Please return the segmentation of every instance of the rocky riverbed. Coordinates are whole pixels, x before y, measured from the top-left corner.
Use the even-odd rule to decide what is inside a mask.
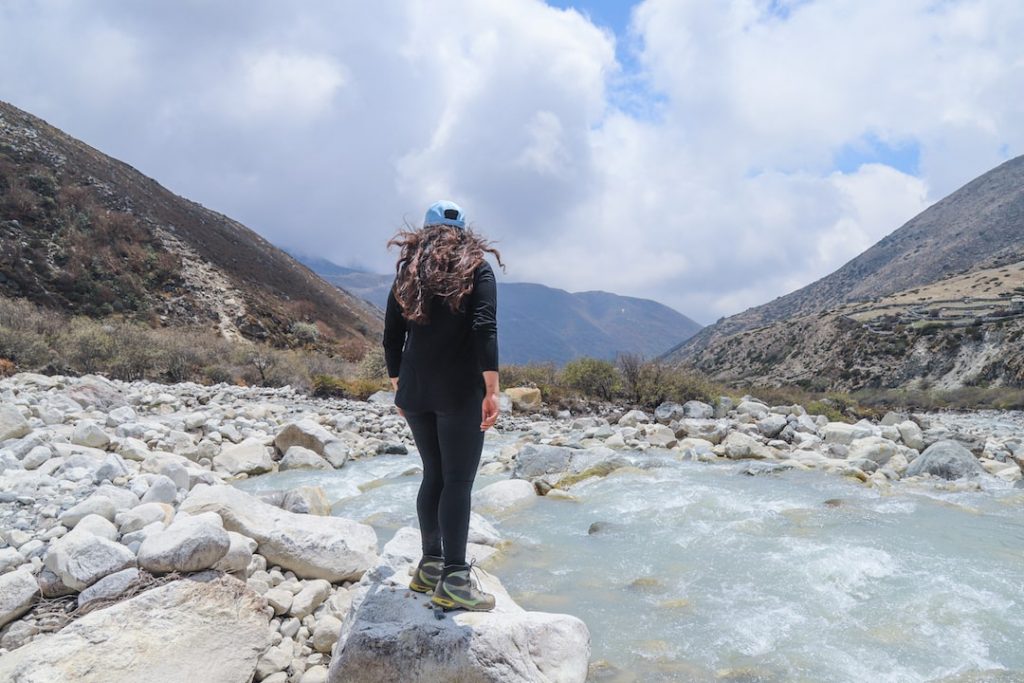
[[[330,513],[339,499],[370,498],[378,482],[337,476],[338,485],[258,489],[244,480],[279,473],[371,471],[375,459],[411,457],[403,471],[419,472],[409,431],[384,394],[369,402],[312,399],[291,390],[110,381],[100,377],[51,377],[22,373],[0,383],[0,680],[75,681],[181,680],[290,682],[408,680],[578,681],[600,675],[591,659],[591,634],[577,615],[526,610],[515,602],[495,575],[478,568],[485,589],[498,595],[498,607],[490,614],[453,613],[441,621],[434,619],[424,597],[407,590],[409,569],[418,558],[418,531],[404,525],[382,546],[369,514],[358,519]],[[838,424],[794,406],[768,406],[751,397],[739,402],[664,404],[651,414],[608,407],[602,415],[543,415],[530,391],[509,391],[517,409],[502,416],[481,464],[481,478],[494,481],[475,490],[469,555],[484,565],[510,551],[510,543],[490,522],[538,497],[573,501],[588,483],[674,461],[740,464],[742,474],[763,475],[816,470],[845,477],[852,486],[887,492],[905,489],[952,491],[1005,490],[1020,485],[1024,448],[1024,422],[1018,415],[888,415],[879,423]]]

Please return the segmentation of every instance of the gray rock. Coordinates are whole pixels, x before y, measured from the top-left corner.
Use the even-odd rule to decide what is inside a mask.
[[[77,602],[79,608],[97,600],[107,600],[116,598],[122,595],[139,577],[139,569],[132,567],[109,575],[99,580],[79,594]]]
[[[404,553],[389,553],[385,547],[385,556],[395,558],[393,565],[385,561],[367,573],[352,590],[352,606],[346,613],[330,665],[328,680],[334,683],[357,683],[400,680],[404,683],[433,683],[437,681],[499,681],[507,683],[550,681],[581,683],[587,678],[591,636],[584,622],[571,615],[526,611],[513,601],[498,580],[483,569],[475,571],[483,590],[496,596],[496,607],[490,612],[457,611],[439,622],[417,594],[407,591],[411,561],[405,561]]]
[[[918,424],[910,420],[906,420],[897,424],[898,431],[903,442],[908,447],[919,451],[925,448],[924,436],[922,431]]]
[[[573,456],[579,450],[566,447],[530,443],[524,446],[516,456],[512,477],[530,479],[544,474],[565,472],[569,471]]]
[[[166,475],[153,475],[149,488],[143,496],[141,500],[142,503],[157,503],[174,504],[176,500],[177,488],[174,481],[167,477]]]
[[[81,518],[75,526],[76,531],[87,532],[94,535],[108,540],[115,541],[118,539],[118,531],[114,524],[104,517],[96,514],[91,514]]]
[[[130,599],[90,613],[74,621],[56,633],[39,637],[0,658],[0,680],[40,683],[71,681],[78,683],[180,683],[187,681],[210,683],[249,683],[254,677],[258,657],[271,645],[267,614],[263,613],[261,600],[235,578],[207,573],[197,575],[146,591]]]
[[[846,458],[852,461],[864,459],[873,461],[877,465],[885,465],[897,451],[897,444],[881,437],[871,436],[854,440],[850,445]]]
[[[655,419],[659,424],[667,425],[673,420],[679,420],[686,416],[683,406],[675,402],[663,402],[655,408],[654,415]]]
[[[37,582],[31,571],[19,569],[0,575],[0,627],[16,619],[29,610],[40,590]]]
[[[769,438],[774,438],[778,436],[787,425],[787,421],[784,416],[777,414],[771,414],[757,421],[756,425],[761,434]]]
[[[911,462],[905,474],[906,477],[928,474],[951,480],[984,474],[984,470],[972,453],[959,443],[952,440],[943,440],[933,444]]]
[[[703,402],[695,400],[684,402],[683,407],[684,413],[683,417],[694,419],[711,419],[715,417],[715,410],[713,406]]]
[[[372,404],[383,405],[393,405],[394,403],[395,392],[391,391],[378,391],[368,397],[367,402]]]

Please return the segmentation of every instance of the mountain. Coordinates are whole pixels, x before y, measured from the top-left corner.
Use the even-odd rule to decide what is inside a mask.
[[[553,362],[559,365],[578,357],[587,356],[613,360],[618,352],[638,353],[648,357],[656,356],[680,339],[693,335],[701,327],[698,323],[670,308],[654,301],[597,291],[571,293],[564,290],[531,283],[510,283],[498,282],[498,310],[500,355],[503,363]],[[324,259],[295,255],[299,259],[328,281],[383,308],[394,276],[369,273],[337,265]]]
[[[379,310],[325,282],[312,271],[240,223],[176,195],[133,168],[98,151],[8,103],[0,104],[0,296],[24,298],[59,311],[99,317],[115,314],[146,320],[155,325],[202,324],[217,328],[225,337],[267,341],[277,346],[294,346],[293,324],[303,322],[318,325],[321,343],[348,340],[376,341],[382,326]]]
[[[845,389],[932,386],[949,389],[987,384],[1024,386],[1024,194],[1024,157],[1017,157],[974,180],[914,218],[832,274],[793,293],[714,324],[668,352],[664,358],[700,370],[721,381],[741,383],[803,384],[819,389]]]
[[[1024,155],[1011,160],[984,174],[930,207],[833,273],[801,289],[708,326],[692,338],[682,341],[665,355],[667,359],[681,361],[735,333],[779,321],[823,311],[848,302],[865,301],[934,282],[944,276],[963,272],[987,263],[1012,262],[1024,246]]]

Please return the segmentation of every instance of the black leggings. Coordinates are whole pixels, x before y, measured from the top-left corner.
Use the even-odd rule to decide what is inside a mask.
[[[418,492],[416,504],[422,543],[422,552],[426,555],[444,556],[445,565],[464,565],[470,513],[471,491],[481,457],[484,435],[480,428],[481,418],[481,401],[472,399],[457,409],[448,411],[404,412],[423,464],[423,478]]]

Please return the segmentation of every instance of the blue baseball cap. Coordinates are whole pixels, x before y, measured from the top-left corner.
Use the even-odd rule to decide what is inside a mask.
[[[448,225],[463,228],[465,227],[465,219],[463,211],[458,205],[453,202],[445,200],[441,200],[436,202],[429,207],[426,213],[424,220],[423,227],[427,227],[433,225]]]

